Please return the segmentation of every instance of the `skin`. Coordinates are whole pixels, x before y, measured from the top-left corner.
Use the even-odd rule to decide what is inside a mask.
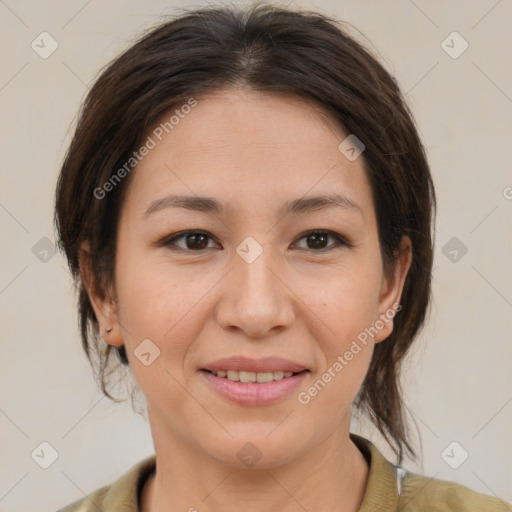
[[[109,296],[97,295],[85,256],[82,260],[82,273],[103,332],[109,326],[113,330],[104,336],[107,343],[126,346],[134,376],[146,398],[157,463],[156,475],[144,486],[141,508],[146,511],[236,511],[243,502],[244,511],[357,511],[361,503],[368,477],[369,465],[349,437],[351,406],[368,370],[374,344],[385,340],[394,328],[391,320],[306,406],[298,402],[297,393],[308,389],[350,346],[353,340],[399,302],[411,258],[410,241],[405,237],[393,275],[384,275],[370,186],[363,167],[363,156],[349,162],[337,148],[346,136],[332,117],[314,104],[295,97],[264,94],[241,88],[221,91],[198,98],[198,105],[140,162],[129,185],[118,228],[115,289]],[[242,354],[254,358],[275,355],[301,363],[311,369],[301,388],[273,404],[262,406],[242,406],[221,397],[197,370],[219,358]],[[173,208],[164,209],[144,217],[149,204],[170,194],[209,196],[228,204],[227,213],[217,214]],[[359,208],[336,207],[277,217],[276,211],[288,200],[336,192],[349,197]],[[157,243],[182,230],[201,230],[210,234],[206,249],[195,249],[200,243],[183,238],[175,242],[181,251]],[[249,235],[263,247],[263,253],[250,265],[236,253],[236,247]],[[162,352],[146,367],[133,354],[143,339],[150,339]],[[354,247],[339,245],[331,236],[319,247],[304,234],[313,229],[329,230],[347,239]],[[238,459],[237,452],[249,441],[263,454],[259,462],[249,469]]]

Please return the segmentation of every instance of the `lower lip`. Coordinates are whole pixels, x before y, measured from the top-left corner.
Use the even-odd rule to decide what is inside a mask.
[[[295,375],[278,380],[264,383],[245,383],[232,381],[226,378],[218,377],[208,371],[200,370],[200,372],[219,394],[236,403],[243,405],[254,406],[270,404],[278,401],[296,389],[310,372],[304,371]]]

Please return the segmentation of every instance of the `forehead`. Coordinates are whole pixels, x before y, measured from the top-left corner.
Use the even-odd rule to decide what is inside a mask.
[[[285,202],[292,198],[336,192],[345,194],[364,208],[371,208],[371,195],[362,157],[350,162],[339,150],[339,145],[347,136],[338,122],[330,113],[317,104],[294,96],[263,93],[245,89],[229,89],[196,98],[194,108],[175,107],[163,115],[147,133],[145,140],[152,139],[154,146],[137,166],[126,199],[128,206],[132,203],[142,206],[167,193],[220,197],[226,202],[240,206],[257,204],[259,208],[271,207],[273,202]]]

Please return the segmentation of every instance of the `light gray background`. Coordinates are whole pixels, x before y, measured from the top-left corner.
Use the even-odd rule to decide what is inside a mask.
[[[373,44],[406,93],[428,152],[439,200],[433,306],[430,324],[423,332],[405,367],[406,403],[416,421],[423,440],[422,464],[404,463],[409,469],[467,485],[478,491],[512,501],[512,446],[511,325],[512,291],[511,266],[512,183],[510,150],[512,131],[510,1],[483,0],[467,2],[435,0],[355,1],[282,2],[287,5],[318,9],[354,24]],[[179,7],[204,4],[172,1],[30,1],[0,0],[1,67],[0,100],[2,112],[0,213],[2,249],[0,280],[1,343],[0,376],[0,511],[53,511],[116,479],[133,464],[154,452],[148,422],[132,411],[129,401],[116,405],[101,396],[97,390],[79,341],[73,292],[63,257],[44,253],[44,236],[53,242],[52,211],[55,182],[81,99],[101,67],[145,30]],[[30,46],[42,31],[48,31],[60,46],[48,59],[42,59]],[[458,442],[470,456],[458,469],[452,469],[440,455],[453,440]],[[40,468],[30,455],[45,440],[58,452],[58,459],[47,469]],[[455,30],[470,44],[467,50],[455,60],[440,45]],[[467,254],[454,263],[442,251],[453,236],[467,247]],[[370,436],[385,454],[391,453],[370,427],[354,423],[354,430]],[[457,50],[461,41],[447,42]]]

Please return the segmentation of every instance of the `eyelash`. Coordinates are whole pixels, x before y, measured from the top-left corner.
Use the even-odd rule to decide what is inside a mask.
[[[340,235],[332,231],[316,229],[304,233],[297,239],[300,240],[312,235],[326,235],[333,238],[337,243],[331,245],[326,248],[318,249],[298,249],[319,253],[324,253],[337,248],[347,247],[345,248],[351,248],[354,246]],[[164,246],[174,251],[180,251],[194,253],[201,253],[209,248],[194,250],[173,245],[177,240],[184,239],[188,234],[203,235],[213,240],[215,239],[208,233],[200,230],[189,230],[187,231],[180,232],[164,239],[157,244],[160,246]]]

